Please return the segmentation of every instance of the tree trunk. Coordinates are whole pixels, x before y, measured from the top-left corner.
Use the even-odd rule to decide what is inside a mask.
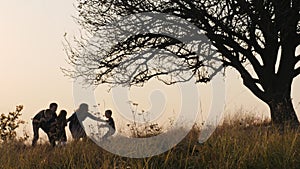
[[[293,127],[298,127],[299,123],[295,110],[293,106],[291,98],[289,96],[287,97],[281,97],[273,98],[268,104],[270,108],[271,116],[271,120],[273,124],[278,125],[290,125]]]

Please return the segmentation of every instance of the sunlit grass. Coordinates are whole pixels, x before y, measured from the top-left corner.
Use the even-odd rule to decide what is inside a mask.
[[[300,143],[298,131],[286,128],[284,132],[274,127],[264,124],[255,124],[249,119],[247,120],[226,122],[215,131],[208,141],[202,144],[198,143],[199,130],[195,127],[186,137],[186,138],[173,148],[162,154],[153,157],[137,159],[121,157],[108,152],[99,147],[91,141],[70,142],[64,147],[51,148],[48,144],[43,144],[33,148],[29,145],[25,145],[22,141],[9,143],[3,143],[0,148],[1,157],[0,155],[1,168],[88,168],[92,169],[97,168],[103,169],[110,168],[135,168],[139,169],[156,168],[229,168],[299,168],[300,164]]]

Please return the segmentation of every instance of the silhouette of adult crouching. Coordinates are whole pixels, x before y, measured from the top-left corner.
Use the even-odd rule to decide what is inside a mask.
[[[35,146],[39,137],[39,128],[40,128],[47,134],[49,141],[52,146],[55,146],[55,136],[52,135],[52,133],[50,133],[50,130],[53,122],[54,124],[57,117],[56,111],[58,106],[56,103],[52,103],[49,105],[49,109],[43,110],[39,112],[33,117],[32,122],[34,136],[32,142],[32,146]]]
[[[87,111],[89,111],[88,104],[84,103],[81,103],[79,107],[67,120],[69,123],[70,121],[69,127],[71,134],[74,140],[79,140],[80,138],[84,138],[83,139],[87,137],[86,133],[82,125],[81,126],[82,121],[83,121],[88,117],[94,120],[99,120],[99,118],[95,116],[94,116]]]

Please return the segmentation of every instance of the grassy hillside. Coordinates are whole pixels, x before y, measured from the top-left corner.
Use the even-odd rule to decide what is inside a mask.
[[[278,130],[277,128],[264,125],[255,125],[245,126],[239,122],[235,122],[230,124],[224,124],[217,129],[207,142],[203,144],[199,144],[197,140],[199,132],[196,128],[179,144],[170,150],[160,155],[148,158],[140,159],[134,159],[122,157],[112,154],[102,149],[91,141],[70,142],[64,147],[60,147],[52,148],[46,144],[33,147],[24,144],[23,141],[19,141],[1,144],[0,151],[0,162],[1,168],[26,168],[30,169],[37,168],[80,168],[78,169],[88,168],[92,169],[97,168],[101,169],[112,168],[136,169],[159,168],[188,168],[186,169],[195,168],[267,168],[300,168],[300,145],[299,132],[294,130],[288,129],[284,132]]]

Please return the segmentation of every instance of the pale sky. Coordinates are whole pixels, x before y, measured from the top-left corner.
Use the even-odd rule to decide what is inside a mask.
[[[59,67],[66,67],[70,66],[66,62],[66,56],[62,46],[64,32],[67,32],[70,39],[79,32],[80,27],[75,23],[72,16],[76,16],[74,5],[75,1],[71,0],[11,0],[7,1],[1,0],[0,11],[0,57],[1,61],[0,72],[1,81],[0,96],[1,100],[0,109],[0,113],[6,113],[14,110],[16,105],[22,104],[24,107],[22,119],[28,122],[30,122],[27,127],[31,130],[31,124],[30,119],[40,110],[48,107],[49,103],[56,102],[60,105],[58,109],[66,109],[69,117],[76,107],[74,106],[72,88],[72,80],[64,76]],[[226,87],[226,111],[229,112],[237,110],[242,106],[246,111],[257,113],[264,113],[268,117],[268,109],[265,104],[257,99],[242,85],[239,75],[232,70],[227,74]],[[105,92],[106,87],[96,92],[98,101],[101,105],[101,111],[107,108],[112,108],[118,115],[117,108],[113,107],[111,94]],[[300,86],[300,79],[298,76],[293,85],[293,91],[294,105],[299,115],[300,112],[300,91],[296,88]],[[204,85],[199,85],[203,110],[204,111],[208,110],[209,105],[203,105],[210,97],[207,91],[208,87],[201,87]],[[151,96],[140,95],[137,93],[143,93],[145,89],[139,89],[132,100],[140,103],[147,102],[149,105],[149,100],[144,98]],[[166,111],[173,111],[177,108],[167,106]],[[155,85],[147,90],[152,91],[156,89]],[[165,88],[159,85],[158,89]],[[145,103],[144,107],[150,106]]]

